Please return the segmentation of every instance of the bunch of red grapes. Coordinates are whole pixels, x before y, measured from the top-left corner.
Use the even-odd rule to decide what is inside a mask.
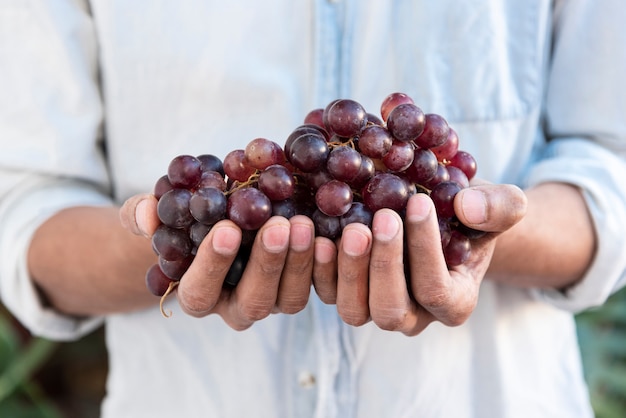
[[[366,111],[362,105],[351,99],[333,100],[326,108],[313,110],[307,114],[302,124],[294,129],[282,145],[264,138],[252,139],[244,149],[233,150],[221,161],[218,157],[208,154],[198,156],[182,155],[175,157],[169,165],[167,173],[156,182],[154,193],[158,201],[157,210],[161,223],[151,240],[159,262],[150,268],[146,276],[147,287],[156,296],[165,296],[177,284],[191,263],[200,244],[213,225],[223,219],[230,219],[243,230],[243,240],[238,254],[225,280],[225,286],[235,286],[243,273],[256,231],[273,215],[289,218],[297,214],[309,216],[314,222],[316,235],[335,240],[347,224],[357,222],[370,226],[375,211],[387,207],[403,214],[409,197],[416,193],[427,193],[433,201],[439,220],[442,250],[449,267],[464,263],[470,255],[471,241],[483,234],[465,226],[456,219],[453,205],[454,197],[475,176],[477,165],[472,155],[459,149],[459,136],[441,115],[425,114],[405,93],[391,93],[381,104],[380,117]]]

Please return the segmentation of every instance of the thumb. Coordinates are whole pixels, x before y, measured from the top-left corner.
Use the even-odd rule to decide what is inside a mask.
[[[520,221],[525,216],[527,205],[527,199],[525,194],[518,186],[507,184],[481,184],[461,190],[455,197],[454,204],[455,212],[459,220],[468,227],[488,232],[504,232]]]
[[[149,238],[153,235],[160,223],[157,212],[157,200],[154,195],[148,193],[135,195],[126,200],[119,211],[120,222],[124,228],[136,235],[142,235]]]

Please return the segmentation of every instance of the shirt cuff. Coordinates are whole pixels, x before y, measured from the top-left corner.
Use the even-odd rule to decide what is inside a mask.
[[[47,219],[57,212],[65,208],[75,206],[111,206],[111,198],[89,185],[70,180],[55,180],[31,179],[25,184],[21,184],[10,193],[4,196],[0,205],[0,276],[0,298],[9,311],[34,335],[54,340],[68,341],[77,339],[89,333],[102,324],[103,319],[99,317],[87,317],[81,318],[65,315],[44,304],[35,285],[31,279],[27,263],[27,256],[30,243],[35,230]]]
[[[528,182],[530,186],[546,182],[563,182],[575,185],[581,189],[594,225],[597,245],[594,260],[582,280],[564,290],[548,289],[536,289],[532,291],[535,297],[562,309],[577,312],[603,304],[607,298],[626,284],[626,201],[626,165],[621,157],[594,143],[583,139],[560,139],[549,142],[545,160],[539,162],[531,171]]]

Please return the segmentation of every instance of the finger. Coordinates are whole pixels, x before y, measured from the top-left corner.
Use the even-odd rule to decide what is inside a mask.
[[[353,223],[345,227],[339,244],[338,257],[337,292],[337,309],[340,316],[347,324],[358,326],[362,325],[369,321],[370,316],[368,300],[369,294],[368,282],[369,260],[372,238],[370,229],[365,225],[358,223]]]
[[[178,300],[183,311],[190,315],[198,317],[205,316],[212,312],[221,295],[224,279],[238,251],[241,241],[241,231],[232,221],[224,220],[214,225],[199,247],[192,263],[181,279],[177,289]]]
[[[323,237],[316,237],[314,244],[314,257],[313,280],[314,288],[321,301],[327,304],[335,304],[337,297],[337,250],[334,242],[327,238]]]
[[[369,276],[369,304],[371,319],[379,327],[386,330],[403,332],[408,335],[414,335],[421,331],[429,322],[430,315],[415,303],[410,297],[405,276],[404,261],[404,237],[401,218],[396,212],[384,209],[377,212],[374,217],[372,227],[374,241],[372,246]]]
[[[231,313],[239,324],[244,326],[267,317],[271,312],[276,303],[279,285],[287,256],[290,239],[290,222],[283,217],[276,216],[269,219],[258,232],[247,264],[241,279],[233,291],[231,303],[232,307]]]
[[[160,223],[157,213],[157,199],[151,194],[137,194],[126,200],[120,209],[119,215],[122,226],[136,235],[142,235],[149,238],[153,235]]]
[[[279,312],[288,313],[295,313],[301,311],[305,307],[309,297],[311,284],[313,267],[314,241],[314,227],[312,221],[306,216],[296,215],[289,220],[291,225],[290,230],[289,249],[279,286],[277,300],[276,304]]]
[[[526,196],[521,189],[513,185],[500,185],[484,184],[462,189],[456,196],[454,202],[455,212],[462,223],[472,228],[490,232],[503,232],[510,228],[522,219],[526,212],[527,201]]]
[[[437,215],[431,199],[426,194],[417,194],[410,198],[407,207],[406,216],[407,246],[410,269],[410,286],[414,297],[418,303],[434,316],[438,320],[449,326],[459,325],[465,321],[476,305],[478,294],[479,283],[467,275],[462,275],[455,271],[449,272],[442,251]]]

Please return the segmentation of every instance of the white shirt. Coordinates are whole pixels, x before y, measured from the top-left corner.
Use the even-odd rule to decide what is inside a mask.
[[[572,313],[600,304],[624,283],[626,263],[626,94],[626,8],[621,0],[499,1],[274,0],[265,2],[76,0],[1,0],[0,9],[0,293],[3,303],[35,334],[54,339],[77,338],[105,321],[111,364],[103,417],[481,417],[588,417],[592,415],[582,374]],[[598,237],[597,255],[583,282],[565,292],[516,289],[484,280],[477,309],[465,324],[451,329],[435,323],[414,339],[379,329],[373,324],[355,328],[342,323],[334,306],[324,305],[313,295],[306,309],[297,315],[272,315],[243,332],[232,331],[217,315],[198,320],[186,316],[171,299],[172,318],[162,318],[157,307],[139,312],[78,320],[42,307],[25,268],[28,244],[34,230],[55,211],[68,206],[118,204],[134,193],[150,191],[174,155],[212,153],[221,156],[260,135],[281,143],[308,111],[343,96],[360,101],[368,110],[377,111],[384,96],[396,90],[410,94],[424,111],[443,115],[460,134],[461,146],[478,158],[480,178],[526,186],[548,181],[565,181],[583,188]]]

